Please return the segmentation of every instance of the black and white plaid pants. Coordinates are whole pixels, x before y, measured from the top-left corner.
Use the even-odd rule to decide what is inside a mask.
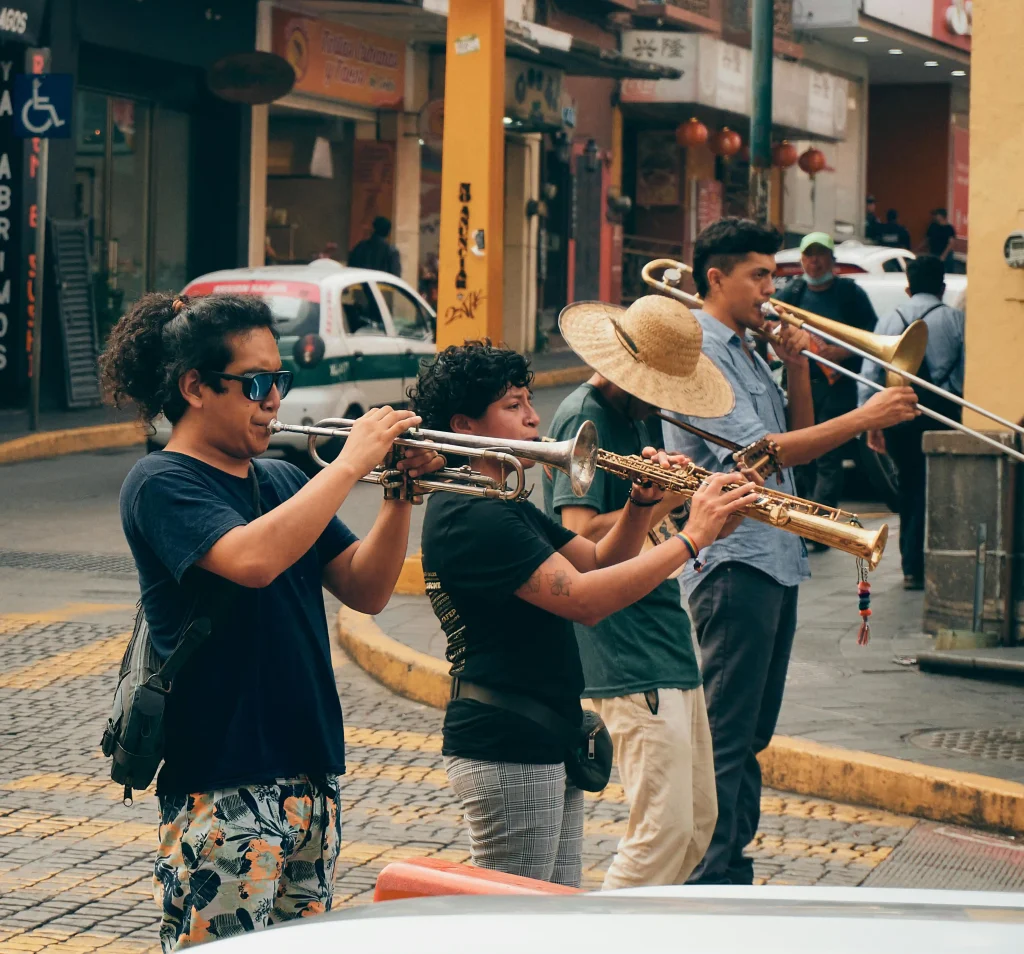
[[[448,756],[444,760],[449,782],[461,801],[470,835],[471,861],[477,866],[516,875],[577,887],[581,884],[584,793],[567,781],[564,764],[525,764],[484,761]]]

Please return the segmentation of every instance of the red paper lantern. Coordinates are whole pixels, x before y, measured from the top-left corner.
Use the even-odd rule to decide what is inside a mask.
[[[782,168],[787,168],[797,163],[798,159],[798,154],[795,146],[786,139],[773,147],[772,152],[772,164]]]
[[[736,155],[743,146],[741,135],[727,127],[724,127],[709,138],[708,146],[714,154],[727,158]]]
[[[695,117],[684,123],[679,125],[675,132],[675,137],[679,146],[686,148],[692,148],[703,144],[708,141],[709,132],[707,127]]]
[[[825,155],[821,150],[814,148],[810,148],[800,155],[798,162],[800,168],[812,178],[818,173],[825,169],[827,162]]]

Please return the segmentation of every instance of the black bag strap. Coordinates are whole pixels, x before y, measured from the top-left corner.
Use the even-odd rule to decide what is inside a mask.
[[[169,688],[169,684],[195,652],[211,635],[211,612],[197,618],[200,596],[198,591],[182,625],[182,631],[175,648],[164,662],[157,674],[163,686]],[[254,465],[250,462],[249,469],[249,479],[254,511],[258,519],[262,514],[260,491]],[[207,601],[211,604],[208,608],[215,612],[223,608],[227,601],[226,585],[215,585],[213,594]]]
[[[539,724],[553,734],[566,748],[571,749],[579,744],[580,729],[545,705],[520,694],[494,690],[456,678],[452,680],[451,700],[468,699],[519,714]]]
[[[944,302],[939,302],[927,309],[924,313],[914,320],[914,322],[923,320],[926,316],[944,305]],[[905,330],[908,328],[910,323],[897,307],[895,313],[900,318]]]

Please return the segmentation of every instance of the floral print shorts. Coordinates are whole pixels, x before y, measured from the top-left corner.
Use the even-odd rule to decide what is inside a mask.
[[[304,777],[278,780],[273,784],[240,787],[184,796],[160,797],[161,822],[154,878],[155,897],[162,908],[161,941],[163,952],[177,951],[199,942],[236,935],[295,918],[322,913],[331,909],[336,865],[341,839],[341,823],[337,776],[327,776],[325,786]]]

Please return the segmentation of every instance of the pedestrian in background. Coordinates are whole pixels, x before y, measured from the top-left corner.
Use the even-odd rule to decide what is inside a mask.
[[[388,241],[392,226],[391,220],[383,216],[378,216],[373,220],[371,236],[356,244],[349,253],[347,265],[354,268],[362,268],[386,272],[401,277],[401,263],[399,250]]]
[[[952,272],[955,262],[954,252],[956,235],[954,227],[948,221],[946,208],[935,208],[932,213],[932,221],[929,225],[924,239],[920,245],[918,251],[926,252],[939,259],[945,272]]]
[[[945,291],[942,262],[934,256],[923,255],[907,263],[907,292],[910,300],[879,321],[874,331],[883,335],[901,335],[914,321],[924,321],[928,328],[928,342],[924,361],[918,372],[919,376],[958,396],[962,396],[965,354],[964,348],[965,316],[963,311],[945,304],[942,299]],[[924,542],[926,465],[921,443],[924,431],[947,429],[945,425],[929,417],[921,417],[882,431],[875,430],[868,433],[868,445],[877,452],[889,454],[898,469],[898,504],[900,520],[900,548],[905,590],[921,590],[924,584]],[[924,389],[916,389],[921,404],[957,421],[961,419],[961,406]],[[864,376],[884,385],[886,372],[879,364],[864,359],[861,372]],[[858,384],[858,398],[861,405],[876,392],[867,385]]]
[[[874,196],[869,194],[866,198],[865,227],[865,236],[867,240],[878,244],[882,228],[882,224],[876,213],[876,200]]]
[[[878,318],[866,293],[852,280],[835,274],[834,242],[828,234],[814,231],[804,237],[800,245],[804,275],[791,282],[776,295],[778,300],[862,330],[873,330]],[[811,388],[815,423],[832,420],[853,410],[857,405],[856,383],[848,377],[812,361],[810,365]],[[797,468],[797,484],[801,495],[832,507],[838,506],[843,487],[843,448],[837,447],[825,453],[812,462]],[[811,347],[814,352],[854,372],[860,368],[860,360],[845,349],[811,335]],[[812,549],[820,551],[828,548],[823,544],[812,542]]]
[[[911,246],[911,239],[909,231],[899,222],[899,215],[897,209],[889,209],[886,214],[886,222],[878,231],[878,244],[887,247],[905,249],[909,250]]]

